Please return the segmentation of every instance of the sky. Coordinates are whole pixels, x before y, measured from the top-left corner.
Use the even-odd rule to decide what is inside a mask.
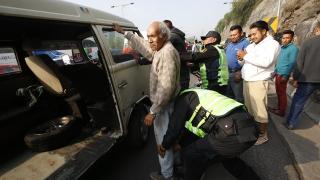
[[[195,36],[198,40],[201,35],[205,35],[210,30],[214,30],[218,22],[225,14],[231,10],[231,0],[65,0],[72,2],[95,8],[123,17],[133,22],[138,27],[141,32],[145,31],[150,23],[155,20],[162,21],[166,19],[171,20],[174,26],[186,33],[186,37],[191,37]],[[133,5],[121,6],[121,5],[133,3]],[[111,6],[119,6],[117,7],[111,8]]]

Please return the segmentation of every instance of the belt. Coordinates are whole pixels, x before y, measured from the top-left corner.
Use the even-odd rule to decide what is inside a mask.
[[[240,69],[229,69],[229,72],[232,73],[242,70]]]

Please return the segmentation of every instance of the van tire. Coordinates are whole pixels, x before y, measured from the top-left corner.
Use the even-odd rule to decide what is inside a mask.
[[[65,116],[63,117],[57,118],[43,123],[28,132],[24,138],[24,140],[27,146],[34,151],[39,152],[47,151],[51,150],[56,149],[65,145],[80,132],[80,125],[79,120],[72,116]]]
[[[128,128],[128,133],[127,138],[129,146],[137,149],[140,148],[142,148],[146,143],[148,141],[149,131],[150,128],[144,124],[144,118],[148,113],[148,109],[145,105],[139,104],[134,108],[134,109],[131,115]]]

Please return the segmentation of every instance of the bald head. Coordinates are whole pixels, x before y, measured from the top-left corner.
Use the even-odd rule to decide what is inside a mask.
[[[165,43],[165,42],[169,40],[170,36],[170,31],[164,23],[159,21],[153,21],[149,26],[147,32],[148,41],[152,50],[157,51],[161,49]]]

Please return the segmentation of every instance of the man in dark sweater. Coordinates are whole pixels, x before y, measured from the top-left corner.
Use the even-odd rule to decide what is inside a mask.
[[[185,53],[187,52],[185,46],[185,33],[183,32],[179,29],[173,26],[172,22],[169,20],[164,20],[163,22],[165,23],[170,30],[170,41],[175,48],[179,53],[180,55]],[[181,64],[180,71],[180,80],[181,92],[189,87],[190,75],[190,71],[188,65],[187,67],[187,62],[184,61],[180,58],[182,62],[179,64]]]
[[[302,111],[305,104],[310,95],[317,89],[320,89],[320,58],[319,60],[320,54],[320,23],[318,20],[315,24],[314,31],[313,30],[314,37],[305,41],[302,45],[298,55],[296,66],[293,73],[294,85],[297,85],[297,89],[292,101],[290,112],[287,118],[286,127],[291,130],[297,125],[299,116]]]
[[[232,174],[239,179],[248,179],[248,175],[252,179],[258,179],[254,172],[239,159],[235,157],[249,148],[255,143],[258,136],[258,130],[255,123],[252,118],[244,109],[242,104],[213,91],[198,89],[189,89],[184,92],[176,99],[175,104],[174,111],[169,122],[168,128],[162,142],[158,147],[159,156],[165,155],[167,149],[177,143],[181,150],[185,171],[184,180],[193,180],[200,179],[201,175],[209,164],[215,159],[221,159],[225,168]],[[190,127],[191,123],[193,127]]]

